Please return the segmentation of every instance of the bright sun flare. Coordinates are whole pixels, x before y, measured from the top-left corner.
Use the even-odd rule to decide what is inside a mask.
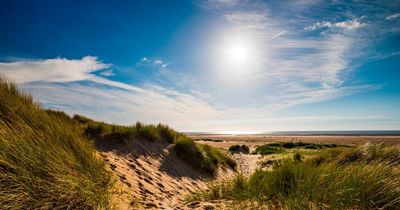
[[[238,42],[236,43],[231,43],[229,46],[228,45],[226,50],[227,62],[229,62],[235,65],[245,65],[246,63],[250,58],[251,51],[247,45],[244,43]]]
[[[241,81],[242,83],[254,76],[256,72],[261,65],[262,58],[260,52],[260,46],[253,35],[249,33],[237,32],[225,33],[220,39],[218,43],[218,47],[217,51],[219,55],[215,57],[217,71],[221,79],[230,82],[237,82]]]

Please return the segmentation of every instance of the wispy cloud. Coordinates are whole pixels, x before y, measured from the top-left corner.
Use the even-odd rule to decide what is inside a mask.
[[[361,23],[358,19],[352,19],[354,20],[350,20],[338,22],[330,22],[328,21],[318,22],[312,25],[305,27],[306,30],[315,30],[323,28],[339,28],[343,29],[352,30],[364,27],[366,25],[365,23]]]
[[[164,68],[165,68],[169,65],[171,64],[160,59],[153,59],[146,57],[142,57],[137,63],[138,66],[158,66]]]
[[[388,20],[392,20],[396,19],[400,17],[400,13],[397,13],[390,15],[385,18]]]
[[[91,56],[87,56],[80,59],[71,59],[59,58],[40,60],[24,60],[13,62],[0,62],[0,73],[16,83],[22,83],[36,81],[63,82],[91,79],[96,77],[91,73],[111,67],[111,64],[104,64],[95,57]]]

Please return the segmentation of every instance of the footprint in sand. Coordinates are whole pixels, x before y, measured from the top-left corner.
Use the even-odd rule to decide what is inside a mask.
[[[136,169],[136,166],[134,164],[128,163],[128,166],[133,169]]]
[[[129,187],[133,186],[132,185],[132,184],[128,182],[123,182]]]
[[[152,182],[153,180],[153,178],[148,175],[145,175],[147,179],[151,180]]]
[[[157,183],[157,184],[159,187],[164,189],[166,187],[161,183]]]
[[[121,181],[126,180],[126,176],[124,175],[119,175],[119,177]]]
[[[118,167],[116,165],[112,164],[110,164],[111,171],[112,169],[113,171]]]
[[[145,193],[153,195],[155,193],[153,193],[147,189],[144,190]]]
[[[152,203],[147,203],[145,204],[146,208],[157,208],[158,206],[156,204]]]
[[[144,181],[150,184],[153,184],[149,179],[145,178],[144,177]]]
[[[138,181],[139,188],[142,188],[144,186],[143,183],[139,182]]]

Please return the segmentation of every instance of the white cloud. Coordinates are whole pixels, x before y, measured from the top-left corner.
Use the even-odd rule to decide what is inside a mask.
[[[393,14],[389,16],[386,17],[387,20],[392,20],[396,19],[400,17],[400,13],[396,13],[394,14]]]
[[[141,63],[146,63],[151,62],[149,61],[151,60],[146,57],[142,57],[140,60]]]
[[[163,64],[163,61],[161,60],[156,60],[155,59],[154,64],[158,64],[159,65]]]
[[[58,58],[42,60],[25,61],[9,62],[0,62],[0,74],[17,83],[22,83],[34,81],[65,82],[90,79],[94,77],[93,72],[109,68],[112,65],[108,64],[104,64],[95,57],[91,56],[86,56],[81,59],[72,59]]]
[[[330,22],[328,21],[318,22],[312,25],[305,27],[306,30],[316,30],[322,28],[339,28],[343,29],[352,30],[364,27],[366,25],[365,23],[361,23],[358,19],[352,19],[354,20],[350,20],[339,22]]]
[[[108,77],[108,76],[112,76],[116,74],[112,71],[114,70],[105,70],[107,71],[102,71],[100,74],[100,75]]]

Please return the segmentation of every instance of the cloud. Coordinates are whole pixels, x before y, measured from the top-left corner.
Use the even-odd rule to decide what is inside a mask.
[[[142,57],[140,60],[141,63],[148,63],[151,61],[146,57]]]
[[[108,77],[108,76],[112,76],[116,74],[112,71],[114,70],[107,70],[105,71],[100,72],[100,75]]]
[[[389,16],[386,17],[387,20],[392,20],[396,19],[400,17],[400,13],[396,13],[394,14],[393,14]]]
[[[17,83],[22,83],[36,81],[63,82],[91,79],[91,78],[96,77],[92,73],[96,71],[103,70],[112,66],[109,64],[104,64],[95,57],[91,56],[86,56],[80,59],[71,59],[59,58],[40,60],[30,60],[11,62],[0,62],[0,74]]]
[[[165,68],[171,63],[167,63],[160,59],[151,59],[147,57],[142,57],[137,64],[139,66],[156,66],[164,68]]]
[[[305,27],[305,30],[315,30],[323,28],[338,28],[342,29],[351,30],[358,29],[363,27],[367,25],[365,23],[361,23],[358,19],[352,19],[354,20],[350,20],[339,22],[330,22],[328,21],[318,22],[312,25]]]
[[[154,63],[154,64],[158,64],[159,65],[163,64],[163,61],[159,60],[155,60]]]

